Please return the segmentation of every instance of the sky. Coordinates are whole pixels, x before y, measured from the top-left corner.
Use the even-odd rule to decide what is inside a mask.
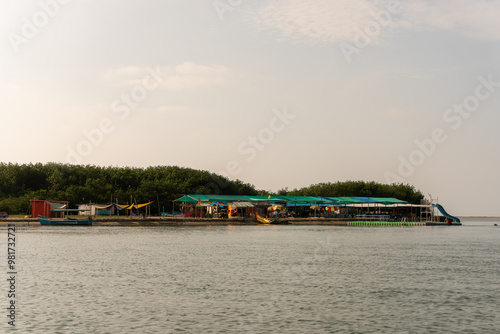
[[[137,167],[173,165],[210,171],[254,185],[258,189],[271,191],[299,188],[317,183],[356,180],[410,184],[438,201],[453,215],[500,216],[500,130],[500,0],[409,1],[349,0],[212,0],[84,1],[72,0],[0,1],[0,109],[2,113],[0,161],[16,163],[52,162]]]

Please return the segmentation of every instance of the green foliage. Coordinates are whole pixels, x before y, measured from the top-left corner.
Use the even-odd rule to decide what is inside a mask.
[[[26,214],[30,206],[29,199],[65,200],[70,202],[73,207],[77,204],[92,202],[97,203],[109,203],[111,199],[118,199],[120,203],[141,202],[156,201],[151,211],[157,213],[159,209],[171,209],[172,201],[187,193],[238,195],[246,194],[257,195],[254,187],[239,180],[233,181],[219,175],[210,172],[172,166],[160,166],[145,168],[134,168],[102,167],[90,165],[75,165],[51,163],[45,164],[25,164],[21,165],[0,163],[0,211],[6,211],[12,214],[19,213]],[[158,208],[157,198],[160,202]]]

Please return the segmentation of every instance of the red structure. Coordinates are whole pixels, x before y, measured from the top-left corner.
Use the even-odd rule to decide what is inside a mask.
[[[69,202],[65,201],[59,201],[37,200],[31,200],[31,217],[34,218],[42,217],[59,218],[65,218],[65,211],[54,211],[54,210],[67,208]]]

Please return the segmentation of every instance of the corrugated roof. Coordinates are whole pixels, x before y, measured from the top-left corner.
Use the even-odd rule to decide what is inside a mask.
[[[176,200],[176,202],[196,203],[199,202],[208,202],[212,203],[219,202],[269,202],[273,203],[282,202],[286,203],[290,205],[302,203],[311,204],[342,204],[347,205],[351,204],[374,203],[378,203],[386,205],[395,204],[407,204],[407,202],[394,198],[359,197],[326,197],[304,196],[270,196],[224,195],[208,195],[188,194]]]

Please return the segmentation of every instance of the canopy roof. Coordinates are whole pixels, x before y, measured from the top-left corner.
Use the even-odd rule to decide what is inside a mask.
[[[66,209],[68,204],[66,203],[60,203],[50,202],[46,202],[53,208],[55,208],[51,210],[54,211],[58,209]]]
[[[387,205],[394,204],[408,204],[407,202],[394,198],[371,198],[375,201],[379,203]]]
[[[240,202],[253,203],[255,204],[261,202],[270,204],[279,203],[283,203],[289,206],[302,204],[313,205],[323,204],[324,205],[330,204],[341,205],[357,204],[370,203],[386,205],[397,204],[408,204],[407,202],[394,198],[352,197],[327,197],[305,196],[264,196],[242,195],[213,195],[187,194],[176,200],[176,202],[191,203],[217,203],[221,202],[225,203],[230,202],[234,204]]]
[[[353,197],[322,197],[324,198],[334,202],[338,202],[340,204],[352,204],[363,203],[363,201],[357,198]]]
[[[176,200],[178,202],[194,203],[201,202],[250,202],[254,201],[247,196],[237,195],[210,195],[192,194],[188,194]]]
[[[271,199],[275,201],[279,201],[297,203],[309,203],[322,202],[320,203],[326,202],[323,198],[319,197],[307,196],[271,196]],[[326,200],[327,203],[328,202],[333,202],[330,200]]]

